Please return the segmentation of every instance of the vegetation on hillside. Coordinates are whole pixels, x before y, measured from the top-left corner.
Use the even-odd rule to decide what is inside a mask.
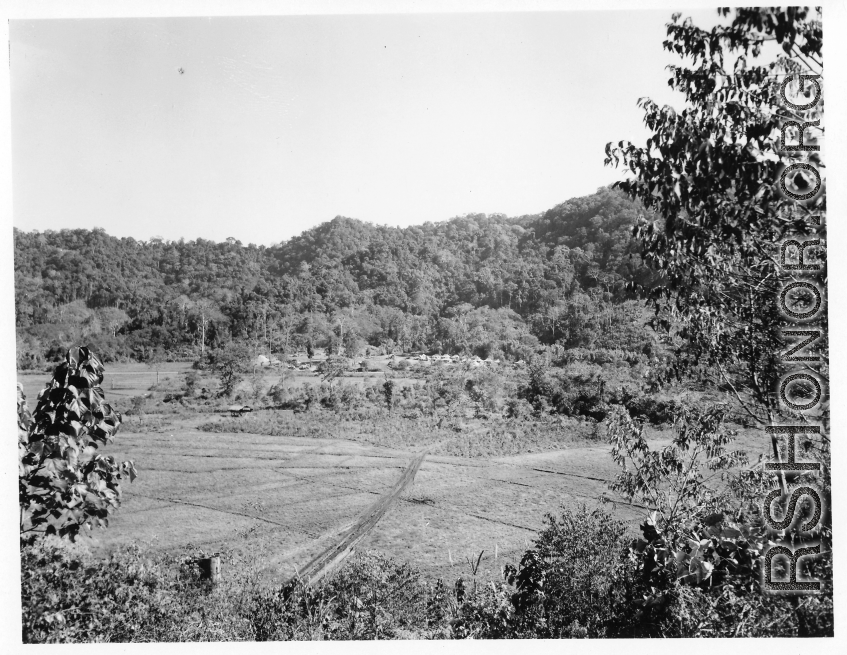
[[[111,237],[99,229],[36,233],[15,232],[16,312],[19,368],[38,368],[56,359],[73,343],[91,343],[106,361],[118,359],[150,360],[159,349],[172,359],[190,360],[232,340],[250,344],[255,352],[280,354],[320,347],[355,355],[365,344],[390,350],[489,354],[525,358],[543,344],[566,347],[641,347],[646,340],[631,306],[623,305],[626,283],[647,283],[650,277],[633,248],[631,233],[641,209],[617,190],[602,189],[590,196],[566,202],[538,216],[510,219],[501,215],[473,215],[401,229],[338,217],[280,245],[269,247],[204,241],[147,242]]]

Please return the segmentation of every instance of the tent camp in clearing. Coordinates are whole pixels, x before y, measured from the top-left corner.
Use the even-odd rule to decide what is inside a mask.
[[[270,359],[263,355],[258,355],[253,361],[253,366],[258,367],[266,367],[270,365]]]

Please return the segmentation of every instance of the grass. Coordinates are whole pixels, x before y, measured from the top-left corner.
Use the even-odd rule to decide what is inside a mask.
[[[139,476],[132,484],[124,484],[123,501],[108,530],[95,533],[102,551],[134,543],[166,551],[191,543],[212,549],[262,545],[268,556],[260,564],[269,577],[282,579],[336,539],[395,482],[427,435],[425,427],[412,434],[416,422],[400,418],[378,436],[390,445],[374,445],[372,434],[349,438],[343,420],[330,424],[331,412],[314,413],[304,423],[316,436],[260,434],[245,432],[205,432],[187,427],[185,423],[209,421],[209,415],[176,416],[177,426],[173,431],[138,433],[126,427],[104,454],[135,461]],[[615,471],[603,446],[592,445],[501,457],[457,457],[430,451],[410,490],[389,511],[361,545],[416,564],[428,579],[448,575],[466,555],[486,550],[481,566],[485,573],[497,577],[500,565],[492,558],[496,546],[501,555],[518,550],[541,526],[544,511],[549,507],[598,499],[607,489],[603,479],[610,479]],[[621,505],[617,515],[628,520],[638,518],[642,512]],[[455,448],[465,450],[460,434],[447,434]],[[321,417],[332,430],[318,431]],[[217,419],[222,425],[249,419]],[[249,420],[259,418],[272,412],[260,412]],[[402,434],[402,444],[391,436]]]
[[[573,446],[583,446],[596,440],[595,423],[564,417],[553,417],[543,420],[504,420],[489,421],[470,419],[462,422],[461,426],[445,427],[438,417],[407,418],[385,412],[373,412],[372,416],[320,411],[299,413],[292,417],[271,410],[237,418],[211,420],[197,426],[202,431],[221,433],[243,433],[280,436],[345,439],[383,447],[409,449],[425,449],[432,454],[474,458],[485,458],[554,451]]]

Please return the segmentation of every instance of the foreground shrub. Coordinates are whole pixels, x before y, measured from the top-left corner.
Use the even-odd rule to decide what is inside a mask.
[[[130,641],[139,633],[141,626],[156,620],[151,615],[151,604],[155,599],[159,579],[155,572],[125,558],[115,556],[105,561],[95,561],[81,549],[55,539],[28,539],[21,547],[22,601],[22,638],[24,643],[53,643],[107,641]]]
[[[127,477],[134,480],[137,473],[132,461],[117,463],[113,457],[98,454],[99,447],[111,443],[119,429],[122,418],[106,401],[101,386],[105,367],[86,346],[67,350],[64,362],[55,368],[52,379],[39,394],[35,410],[30,414],[22,388],[18,387],[17,401],[20,526],[20,534],[56,534],[73,539],[84,529],[107,525],[109,514],[120,505],[121,481]]]
[[[207,554],[189,548],[175,553],[144,552],[136,546],[117,550],[104,559],[95,557],[83,546],[55,538],[29,538],[21,547],[23,643],[236,641],[263,641],[267,640],[424,638],[439,633],[443,625],[430,626],[428,619],[435,587],[423,581],[415,567],[372,552],[353,558],[316,588],[311,588],[296,580],[276,591],[263,590],[255,556],[239,552],[222,553],[225,575],[216,586],[200,578],[196,558]]]
[[[331,640],[418,638],[430,635],[427,617],[431,588],[421,577],[419,571],[410,565],[376,553],[367,553],[352,560],[315,589],[296,579],[275,592],[256,595],[250,613],[255,639],[259,641],[278,640],[322,639]]]
[[[28,538],[21,548],[23,642],[28,643],[223,641],[469,638],[696,637],[723,636],[832,636],[832,586],[828,581],[822,595],[800,599],[759,593],[755,535],[722,521],[690,533],[695,546],[672,550],[648,520],[642,526],[643,538],[630,542],[621,523],[602,510],[589,511],[584,507],[547,518],[547,525],[517,566],[505,566],[505,580],[497,584],[474,580],[472,587],[459,578],[454,585],[425,581],[413,566],[372,552],[355,557],[313,589],[297,580],[273,591],[261,586],[263,578],[251,553],[223,552],[224,576],[217,586],[200,579],[195,560],[205,554],[188,548],[175,554],[147,552],[135,547],[118,550],[105,559],[97,559],[80,545],[53,537]],[[831,561],[825,559],[805,573],[831,582]],[[716,562],[711,576],[702,575],[701,562]]]
[[[657,530],[655,514],[641,525],[642,538],[635,540],[629,550],[629,558],[638,571],[639,593],[634,602],[634,613],[640,622],[639,636],[686,637],[752,637],[833,636],[832,563],[828,556],[821,559],[809,558],[801,562],[798,572],[802,578],[810,577],[823,581],[822,594],[804,597],[764,594],[760,587],[762,555],[767,545],[772,545],[765,530],[754,523],[742,522],[721,513],[688,521],[675,535],[664,535]]]
[[[216,586],[199,579],[199,571],[194,563],[197,553],[182,552],[169,554],[146,552],[137,547],[120,548],[105,559],[94,557],[84,546],[53,538],[28,539],[21,547],[22,597],[22,638],[24,643],[215,641],[234,641],[254,638],[244,609],[254,588],[255,578],[246,558],[237,563],[229,556],[227,569],[232,572],[222,584]]]
[[[462,605],[459,619],[453,622],[453,635],[459,637],[492,638],[556,638],[626,636],[634,632],[632,606],[636,570],[635,563],[626,557],[626,526],[602,509],[588,510],[584,505],[576,510],[565,509],[559,518],[547,514],[547,526],[536,539],[533,548],[525,552],[518,567],[507,565],[504,569],[505,584],[483,587]]]
[[[763,555],[775,542],[764,526],[759,502],[765,488],[777,484],[761,471],[748,470],[746,452],[733,449],[736,433],[725,426],[726,408],[686,406],[674,415],[674,436],[670,444],[659,449],[652,448],[645,439],[642,425],[621,408],[616,408],[608,421],[607,430],[613,458],[621,470],[610,487],[629,501],[656,509],[641,526],[642,536],[629,548],[629,558],[639,572],[640,598],[636,603],[644,635],[652,636],[824,636],[832,633],[832,572],[829,557],[805,558],[797,568],[800,576],[824,581],[820,596],[763,595],[760,584]],[[802,534],[792,534],[795,543],[803,543]]]

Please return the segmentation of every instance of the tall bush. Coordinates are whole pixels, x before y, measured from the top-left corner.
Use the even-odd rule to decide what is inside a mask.
[[[601,508],[590,510],[584,505],[575,509],[565,508],[559,518],[548,514],[546,518],[547,527],[539,533],[531,548],[524,553],[518,566],[507,564],[504,568],[505,584],[484,586],[465,600],[458,610],[458,617],[451,621],[453,636],[461,638],[570,638],[632,636],[637,633],[633,600],[636,583],[634,562],[626,557],[626,525]]]

